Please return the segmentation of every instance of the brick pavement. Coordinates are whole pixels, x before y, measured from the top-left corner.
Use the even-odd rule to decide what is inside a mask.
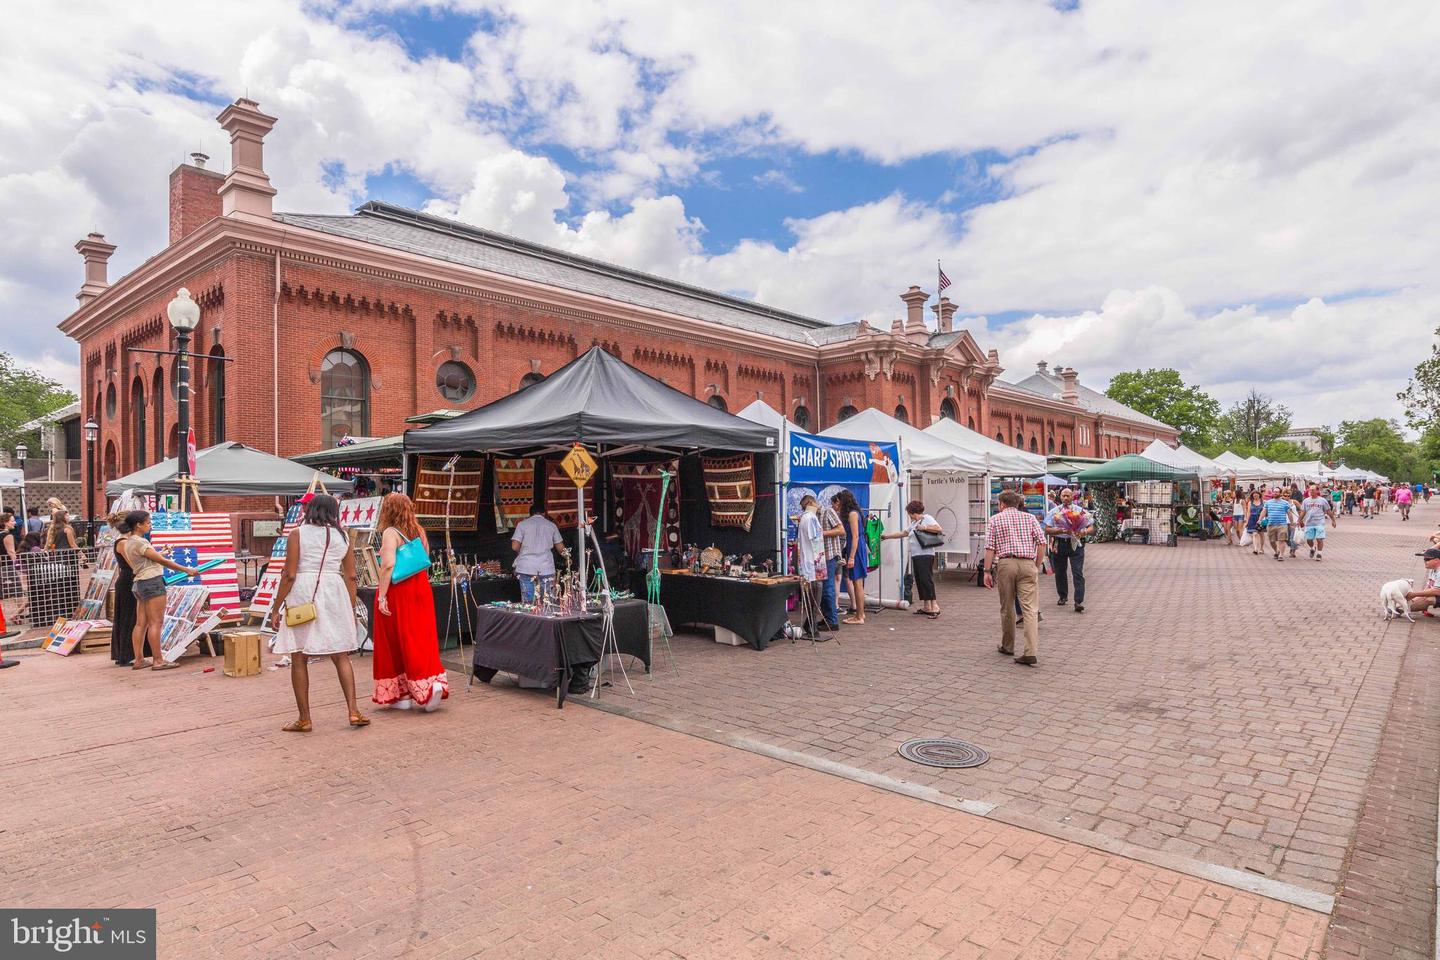
[[[457,691],[440,714],[383,714],[367,730],[348,730],[333,679],[313,669],[317,732],[302,736],[278,732],[293,708],[284,671],[246,680],[201,673],[194,658],[173,673],[135,674],[93,654],[70,659],[24,650],[19,667],[0,675],[6,703],[0,773],[0,901],[10,905],[159,906],[160,955],[169,958],[567,957],[1224,958],[1315,958],[1321,950],[1323,915],[1139,862],[592,710],[555,710],[543,695],[504,687]]]
[[[1232,868],[1328,895],[1338,887],[1410,632],[1429,639],[1440,623],[1386,625],[1378,615],[1378,584],[1398,576],[1424,577],[1414,553],[1440,517],[1440,505],[1422,505],[1407,525],[1391,514],[1372,521],[1343,518],[1323,562],[1271,560],[1223,543],[1184,542],[1176,548],[1106,544],[1090,548],[1086,613],[1055,607],[1052,582],[1042,582],[1041,668],[1028,671],[995,654],[999,618],[994,594],[964,584],[957,573],[941,577],[942,618],[932,623],[899,611],[871,615],[869,625],[841,632],[842,646],[776,645],[761,654],[682,634],[675,642],[681,672],[638,687],[632,713],[732,734],[989,805],[999,818],[1160,855],[1163,861]],[[915,766],[895,753],[905,738],[952,735],[987,747],[993,759],[978,770],[944,771]]]

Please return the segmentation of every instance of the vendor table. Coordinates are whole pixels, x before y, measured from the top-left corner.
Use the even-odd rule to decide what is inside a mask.
[[[470,640],[474,618],[473,610],[462,603],[452,609],[453,584],[431,584],[440,649],[448,649]],[[474,605],[488,604],[497,600],[518,601],[520,597],[518,580],[512,577],[477,577],[470,579],[468,593]],[[357,596],[370,612],[372,625],[375,621],[375,606],[376,588],[357,588]]]
[[[799,580],[787,579],[777,583],[762,583],[734,578],[661,571],[660,601],[673,628],[685,624],[709,624],[730,630],[757,650],[763,650],[788,620],[787,600],[797,589]],[[645,572],[638,571],[632,574],[632,590],[638,595],[645,595]]]
[[[575,669],[599,662],[603,640],[603,625],[601,615],[591,614],[567,617],[545,617],[501,607],[481,606],[475,609],[475,632],[472,674],[487,684],[497,672],[507,672],[538,683],[557,683],[557,708],[562,706]],[[647,608],[644,601],[631,599],[615,602],[614,625],[618,650],[642,660],[648,673],[651,666]]]

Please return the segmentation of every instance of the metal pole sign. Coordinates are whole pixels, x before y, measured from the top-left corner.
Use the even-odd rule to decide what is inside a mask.
[[[187,472],[189,476],[194,477],[197,469],[197,450],[195,433],[193,427],[189,427],[187,431],[185,440],[186,446],[185,454],[186,458]]]
[[[576,443],[571,450],[560,462],[561,467],[577,487],[577,560],[579,573],[581,597],[585,598],[586,585],[585,534],[587,520],[584,489],[594,476],[598,468],[598,463],[583,445]]]

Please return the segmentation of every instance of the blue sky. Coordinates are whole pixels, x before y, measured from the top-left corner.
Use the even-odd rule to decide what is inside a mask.
[[[958,6],[938,0],[889,5],[837,0],[830,17],[763,0],[693,6],[655,0],[258,0],[212,8],[198,35],[181,0],[156,0],[154,8],[115,7],[99,18],[48,5],[14,27],[13,136],[0,160],[0,201],[13,228],[0,238],[0,283],[12,315],[34,319],[7,328],[7,349],[65,380],[75,378],[73,347],[53,326],[73,308],[78,269],[74,240],[96,228],[118,245],[110,275],[121,276],[166,244],[165,178],[175,162],[203,143],[223,171],[229,162],[213,117],[235,96],[249,95],[280,120],[265,147],[278,210],[337,213],[378,198],[835,321],[888,321],[903,311],[897,295],[913,282],[933,293],[936,259],[942,260],[967,329],[1017,376],[1041,359],[1072,364],[1096,388],[1117,370],[1170,365],[1226,402],[1260,384],[1312,422],[1336,421],[1360,409],[1391,414],[1416,352],[1355,350],[1353,332],[1365,328],[1378,343],[1409,338],[1440,323],[1435,277],[1440,139],[1439,20],[1426,0],[1394,0],[1359,20],[1342,4],[1261,8],[1231,0],[1159,9],[1119,0],[1034,0]]]

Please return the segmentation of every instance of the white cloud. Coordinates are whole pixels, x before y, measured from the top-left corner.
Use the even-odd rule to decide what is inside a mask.
[[[203,31],[180,0],[40,7],[9,25],[0,75],[15,95],[0,107],[0,197],[9,227],[0,242],[5,348],[34,360],[71,349],[49,327],[71,308],[81,269],[70,244],[93,228],[119,244],[113,277],[164,245],[164,175],[191,148],[227,153],[212,119],[219,106],[190,98],[195,89],[220,102],[244,91],[281,118],[266,147],[281,210],[340,211],[356,200],[367,175],[393,168],[414,173],[435,196],[428,209],[605,259],[736,292],[831,320],[898,315],[900,289],[930,279],[938,256],[956,283],[948,293],[968,311],[1041,310],[1048,316],[983,333],[1014,371],[1061,341],[1088,381],[1122,367],[1174,365],[1222,395],[1260,377],[1295,408],[1386,407],[1434,328],[1440,159],[1440,9],[1426,0],[1392,0],[1359,16],[1341,0],[1259,8],[1237,0],[1163,7],[1134,0],[1089,0],[1065,14],[1042,2],[958,5],[922,0],[883,5],[841,0],[817,18],[812,10],[747,0],[713,6],[640,0],[564,0],[544,5],[498,0],[448,0],[430,6],[484,11],[499,28],[471,37],[461,62],[410,56],[392,36],[360,25],[367,12],[420,5],[397,0],[309,6],[283,0],[207,6]],[[1012,157],[987,169],[973,156],[932,196],[880,195],[786,225],[790,242],[743,241],[726,250],[705,250],[704,228],[679,197],[716,156],[841,151],[894,164],[935,152],[997,151]],[[1299,341],[1299,374],[1256,368],[1244,345],[1251,334],[1272,347]],[[1374,322],[1414,350],[1368,349],[1348,336]],[[936,208],[978,188],[998,198],[957,217]],[[1296,311],[1218,310],[1215,305],[1309,299]],[[554,143],[588,163],[578,175],[543,154]],[[791,190],[781,163],[754,185]],[[1360,289],[1398,292],[1325,304]],[[807,196],[823,196],[827,184],[810,177]]]

